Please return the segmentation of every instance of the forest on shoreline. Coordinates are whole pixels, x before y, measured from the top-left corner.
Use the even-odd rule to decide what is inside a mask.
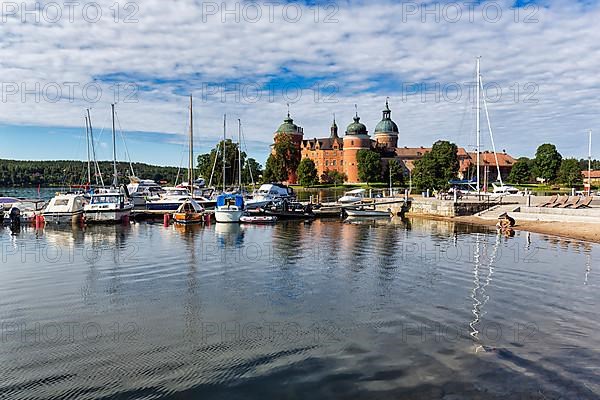
[[[64,160],[48,161],[27,161],[0,159],[0,187],[35,187],[40,186],[44,187],[82,185],[87,183],[87,161]],[[158,166],[141,163],[131,163],[135,176],[146,179],[152,179],[158,182],[163,181],[171,184],[175,183],[179,169],[176,167]],[[109,185],[112,181],[113,166],[111,161],[99,161],[98,165],[105,183]],[[124,183],[129,183],[129,178],[132,174],[130,163],[117,163],[119,182]],[[92,183],[95,184],[94,166],[92,164]],[[181,181],[186,172],[181,169],[179,181]]]

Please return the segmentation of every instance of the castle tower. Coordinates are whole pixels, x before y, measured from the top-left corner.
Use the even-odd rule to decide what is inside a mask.
[[[293,120],[290,115],[289,108],[288,110],[287,117],[274,134],[274,143],[279,135],[284,135],[289,136],[292,142],[295,146],[297,150],[299,159],[300,157],[301,148],[303,137],[303,128],[294,124]],[[289,173],[287,184],[297,184],[297,176],[295,171]]]
[[[386,98],[385,108],[382,113],[383,113],[383,118],[377,125],[375,129],[375,139],[379,146],[383,146],[389,149],[393,149],[397,147],[398,141],[399,130],[397,125],[391,118],[391,111],[389,108],[388,100]]]
[[[339,138],[338,133],[338,127],[336,123],[335,117],[335,113],[333,117],[333,122],[331,127],[330,130],[330,138],[333,139],[337,139]]]
[[[360,118],[357,112],[354,118],[354,122],[348,125],[343,141],[344,155],[343,153],[344,168],[344,172],[347,176],[347,182],[352,183],[356,183],[360,182],[358,175],[358,171],[357,154],[359,150],[371,148],[371,139],[368,133],[366,126],[360,122]]]

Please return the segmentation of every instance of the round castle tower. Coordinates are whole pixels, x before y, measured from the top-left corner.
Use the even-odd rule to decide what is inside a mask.
[[[366,126],[360,122],[360,118],[357,112],[354,118],[354,122],[348,125],[343,141],[344,155],[343,153],[344,171],[347,176],[347,182],[352,183],[356,183],[360,182],[358,175],[358,171],[357,154],[359,150],[371,148],[371,139],[368,133]]]
[[[385,147],[389,149],[393,149],[397,147],[399,131],[398,127],[395,122],[391,118],[391,111],[387,100],[386,98],[385,108],[383,111],[383,116],[382,120],[378,123],[375,129],[375,139],[378,145]]]

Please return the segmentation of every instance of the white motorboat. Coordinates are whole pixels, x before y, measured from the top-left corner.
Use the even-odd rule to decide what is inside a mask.
[[[9,209],[15,204],[21,201],[20,199],[12,197],[0,197],[0,206],[1,210],[0,211],[5,211]]]
[[[133,203],[128,200],[123,193],[116,189],[100,189],[91,196],[90,204],[85,205],[84,210],[85,219],[86,223],[114,223],[124,221],[130,214],[133,208]]]
[[[127,186],[127,191],[133,202],[134,206],[144,206],[147,198],[157,198],[166,191],[157,183],[154,180],[144,179],[131,178],[131,182]]]
[[[187,188],[173,187],[165,187],[163,193],[156,197],[146,199],[145,206],[146,209],[152,211],[170,211],[175,212],[184,202],[192,197],[188,189]]]
[[[244,200],[242,195],[234,195],[222,194],[217,197],[217,204],[215,210],[215,221],[221,223],[239,223],[244,213]]]
[[[10,208],[4,212],[4,221],[12,221],[15,217],[19,219],[19,222],[24,223],[30,223],[34,221],[37,215],[41,215],[45,207],[45,200],[19,200],[21,201],[12,204]]]
[[[263,207],[273,201],[280,199],[288,199],[294,197],[293,189],[281,184],[273,183],[261,185],[246,202],[246,209],[254,209]]]
[[[523,193],[519,190],[519,189],[512,186],[505,185],[501,185],[499,186],[493,183],[492,184],[493,188],[493,192],[494,194],[505,195],[518,195]]]
[[[359,207],[355,208],[344,208],[344,210],[349,217],[389,217],[393,216],[391,210],[384,211],[376,210],[375,207]]]
[[[83,217],[85,201],[83,195],[70,193],[64,194],[58,194],[50,200],[50,201],[42,213],[45,222],[50,223],[61,224],[78,223]]]
[[[365,199],[366,190],[364,189],[355,189],[345,193],[344,196],[340,197],[338,200],[339,203],[355,203],[360,202],[364,199]]]

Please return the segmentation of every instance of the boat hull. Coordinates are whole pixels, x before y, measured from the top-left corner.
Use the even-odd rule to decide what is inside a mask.
[[[95,210],[85,211],[84,214],[86,223],[118,223],[123,221],[130,216],[131,210],[129,209],[122,210],[104,210],[106,211]]]
[[[345,211],[348,216],[353,217],[390,217],[391,213],[386,211],[366,210],[356,210],[346,209]]]
[[[180,224],[188,224],[199,223],[203,222],[204,216],[202,213],[174,213],[173,216],[174,222]]]
[[[149,211],[169,211],[173,212],[177,211],[183,202],[184,201],[178,202],[156,202],[146,201],[145,208]]]
[[[216,222],[223,223],[239,223],[241,218],[243,214],[243,210],[215,210],[215,214],[214,212]]]
[[[82,219],[83,215],[83,210],[73,212],[46,212],[42,213],[44,220],[45,224],[75,224],[79,223]]]
[[[243,216],[240,218],[240,222],[244,223],[257,224],[269,224],[274,223],[277,221],[277,217],[273,216]]]

